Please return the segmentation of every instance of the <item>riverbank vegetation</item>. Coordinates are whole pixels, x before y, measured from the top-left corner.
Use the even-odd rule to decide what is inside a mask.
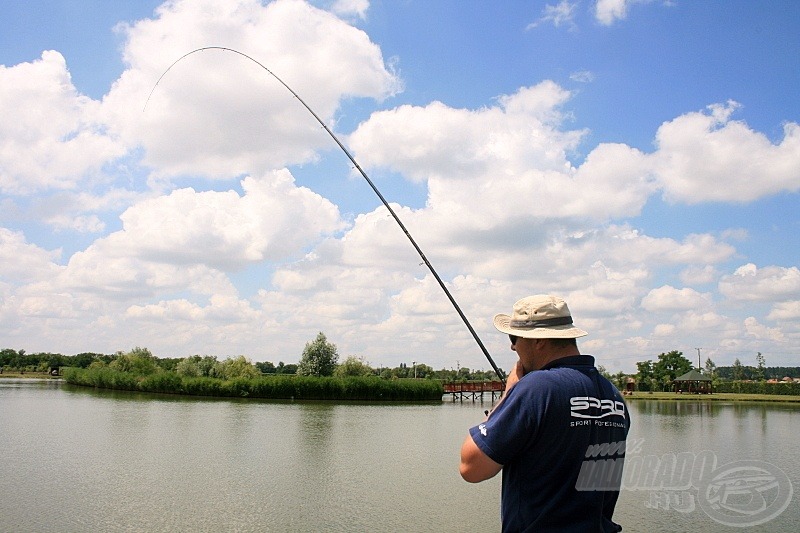
[[[703,368],[698,368],[679,351],[675,350],[659,355],[657,359],[637,362],[637,373],[633,374],[618,373],[612,375],[599,368],[620,390],[630,393],[669,393],[672,397],[681,389],[685,390],[686,384],[680,384],[675,380],[693,370],[697,370],[713,391],[715,396],[725,394],[781,396],[800,396],[800,367],[766,367],[766,357],[760,352],[755,353],[755,366],[744,365],[737,357],[731,367],[719,367],[708,357]]]
[[[36,374],[42,376],[65,367],[82,368],[94,368],[106,366],[120,370],[150,373],[157,370],[171,371],[185,377],[214,377],[226,379],[231,377],[282,376],[304,375],[321,377],[326,376],[346,377],[369,376],[379,377],[388,380],[410,378],[446,381],[485,381],[498,379],[492,370],[473,370],[456,364],[454,368],[435,370],[430,366],[418,361],[402,362],[396,367],[372,367],[363,357],[349,356],[341,362],[335,347],[321,332],[314,340],[307,343],[297,363],[262,361],[254,362],[242,355],[230,357],[221,360],[211,355],[194,355],[182,358],[156,357],[146,348],[137,347],[128,352],[119,351],[113,354],[91,353],[82,353],[75,355],[65,355],[58,353],[32,353],[8,348],[0,350],[0,376]]]
[[[202,376],[183,376],[171,371],[161,371],[146,375],[117,370],[107,367],[98,367],[89,369],[65,368],[62,376],[66,382],[75,385],[117,390],[190,395],[195,396],[308,400],[404,401],[441,401],[444,387],[436,380],[410,379],[386,380],[375,376],[355,377],[338,377],[294,376],[282,375],[221,378]]]
[[[736,393],[721,393],[715,392],[712,394],[680,394],[672,392],[637,392],[626,397],[626,401],[633,400],[639,400],[643,401],[654,400],[696,401],[711,401],[734,402],[744,401],[771,402],[788,402],[800,404],[800,394],[787,395],[763,393],[758,394]]]
[[[126,353],[118,353],[111,357],[87,357],[80,360],[85,366],[56,367],[66,382],[75,385],[107,389],[202,396],[278,399],[392,401],[440,401],[444,392],[442,384],[432,376],[420,379],[387,378],[379,377],[365,361],[352,357],[339,364],[336,346],[328,342],[322,332],[315,340],[307,343],[295,373],[266,373],[242,355],[220,361],[211,356],[193,356],[178,360],[165,361],[156,357],[146,348],[136,348]],[[3,351],[0,356],[13,355],[18,365],[20,358],[29,363],[32,359],[13,351]],[[39,366],[26,365],[22,368],[46,370],[44,358],[40,358]],[[49,357],[47,364],[53,363],[55,358]],[[289,366],[281,363],[276,368]]]

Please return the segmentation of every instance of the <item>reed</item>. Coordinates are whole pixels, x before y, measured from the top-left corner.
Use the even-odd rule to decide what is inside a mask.
[[[172,372],[165,371],[143,376],[104,367],[91,369],[65,368],[63,372],[65,382],[75,385],[107,389],[216,397],[311,400],[374,401],[424,401],[441,400],[444,392],[440,382],[426,379],[413,380],[409,379],[388,380],[372,376],[364,377],[265,376],[253,378],[237,378],[226,380],[207,377],[184,377]]]

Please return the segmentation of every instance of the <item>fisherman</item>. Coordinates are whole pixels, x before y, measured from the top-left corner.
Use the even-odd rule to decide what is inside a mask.
[[[581,355],[575,339],[588,333],[574,326],[568,306],[562,298],[545,295],[525,297],[515,303],[511,315],[499,314],[494,317],[495,328],[508,335],[518,359],[507,380],[504,395],[483,422],[471,428],[461,448],[460,474],[466,481],[475,483],[489,479],[502,470],[501,517],[503,532],[615,532],[623,529],[611,520],[619,493],[626,439],[630,424],[627,408],[618,390],[596,370],[593,356]]]

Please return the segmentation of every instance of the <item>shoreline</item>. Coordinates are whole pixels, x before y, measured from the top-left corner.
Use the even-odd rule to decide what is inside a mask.
[[[670,392],[635,392],[631,394],[624,395],[625,400],[645,401],[652,400],[683,401],[741,402],[763,402],[800,404],[800,395],[779,395],[732,393],[697,394],[681,394]],[[64,381],[62,376],[53,376],[47,373],[4,373],[0,375],[0,379],[36,379],[41,380]]]
[[[737,393],[692,394],[681,394],[670,392],[636,392],[632,394],[624,395],[624,400],[663,400],[686,401],[717,401],[738,402],[745,401],[764,402],[787,403],[800,403],[800,396],[794,395],[779,395],[759,394]]]

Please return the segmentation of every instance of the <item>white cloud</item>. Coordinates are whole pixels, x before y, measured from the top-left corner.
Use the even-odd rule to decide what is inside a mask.
[[[736,269],[732,275],[723,276],[719,283],[719,292],[733,301],[747,301],[772,302],[790,299],[794,300],[800,297],[800,270],[796,267],[788,267],[770,266],[759,268],[755,264],[749,263]]]
[[[778,328],[771,328],[759,323],[759,321],[754,317],[748,317],[744,322],[744,326],[748,335],[759,339],[775,341],[779,342],[784,340],[783,332]]]
[[[534,28],[544,23],[552,23],[556,28],[565,25],[572,30],[576,28],[574,21],[575,13],[578,3],[565,0],[561,0],[557,5],[546,4],[542,11],[542,16],[536,21],[528,25],[526,29]]]
[[[286,165],[316,160],[318,148],[333,148],[332,141],[292,94],[262,68],[238,54],[216,50],[195,53],[175,65],[156,87],[144,113],[142,109],[153,86],[171,63],[194,49],[212,45],[231,47],[265,65],[295,91],[330,126],[342,98],[363,97],[382,99],[400,90],[399,80],[385,67],[379,48],[361,31],[328,13],[296,0],[279,0],[263,6],[258,0],[228,2],[176,0],[157,8],[157,18],[119,27],[126,37],[124,60],[130,65],[104,101],[104,111],[110,125],[132,144],[142,144],[146,151],[144,161],[163,176],[196,175],[225,179],[246,173],[260,173]]]
[[[800,319],[800,300],[790,300],[792,301],[780,302],[775,304],[771,312],[766,316],[770,320],[791,320]]]
[[[667,199],[693,204],[710,201],[745,202],[783,191],[800,191],[800,125],[790,122],[784,125],[784,137],[778,144],[773,143],[764,135],[749,128],[745,123],[731,120],[732,113],[740,106],[733,101],[724,105],[711,105],[708,113],[697,112],[686,114],[663,124],[656,134],[657,150],[652,156],[655,173]]]
[[[146,200],[129,208],[121,216],[124,226],[124,237],[120,238],[118,245],[148,260],[174,264],[205,264],[224,270],[237,270],[250,263],[282,259],[296,255],[322,235],[332,233],[343,228],[337,208],[327,200],[305,188],[297,188],[288,170],[281,170],[262,177],[246,177],[242,182],[244,197],[233,191],[221,192],[211,191],[197,192],[192,189],[177,189],[167,195]]]
[[[653,289],[643,298],[641,304],[644,309],[648,311],[659,311],[704,310],[711,307],[711,300],[710,295],[701,293],[689,288],[678,289],[668,285]]]
[[[99,180],[102,165],[124,154],[125,148],[116,140],[107,134],[98,114],[99,103],[77,92],[72,84],[63,55],[54,51],[44,51],[40,60],[10,67],[0,66],[0,191],[18,195],[53,189],[73,189],[86,180]]]
[[[596,18],[601,24],[610,25],[614,23],[615,21],[625,19],[630,5],[636,0],[597,0],[595,7],[595,14]]]
[[[370,4],[369,0],[335,0],[331,6],[331,11],[344,16],[354,15],[361,19],[365,19],[367,11],[368,11]]]
[[[55,263],[59,258],[61,254],[60,250],[47,251],[34,244],[27,242],[24,233],[0,227],[0,279],[12,284],[16,284],[28,282],[54,275],[59,270]]]

